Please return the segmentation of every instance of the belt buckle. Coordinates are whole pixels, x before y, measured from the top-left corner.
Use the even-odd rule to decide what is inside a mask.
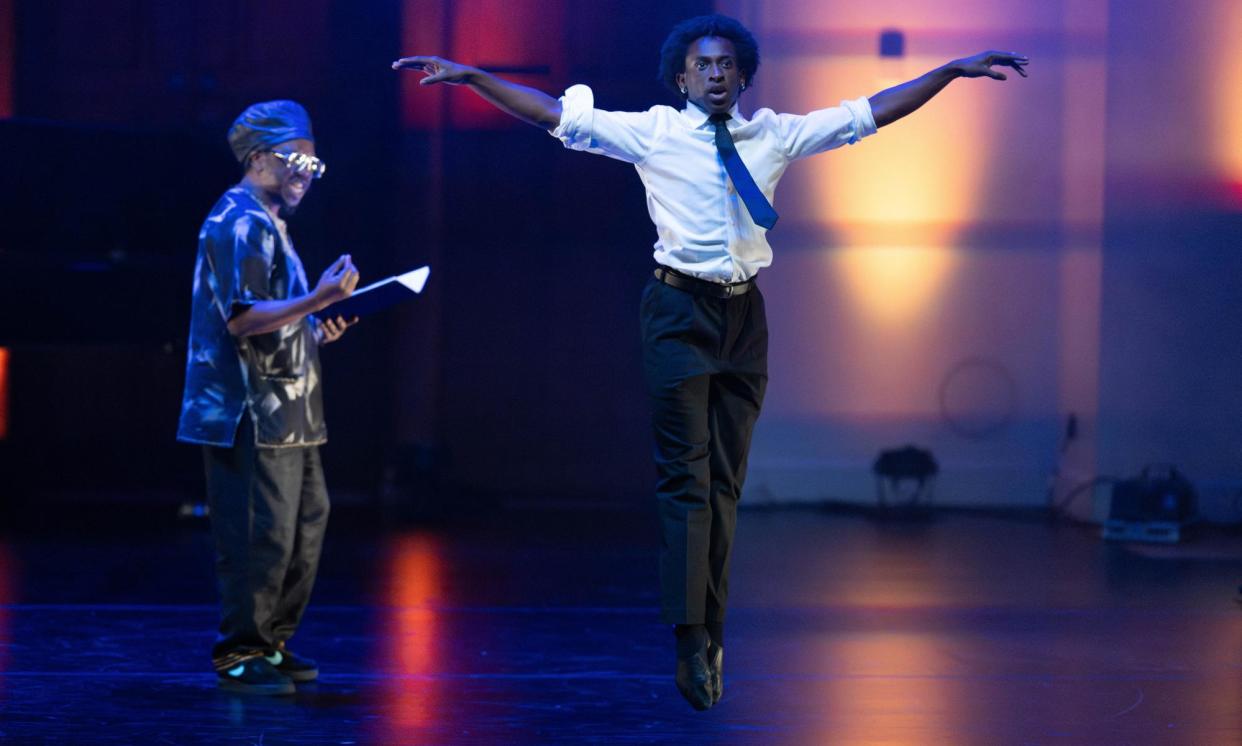
[[[733,296],[735,289],[734,285],[730,284],[724,286],[725,290],[725,297],[730,298]]]

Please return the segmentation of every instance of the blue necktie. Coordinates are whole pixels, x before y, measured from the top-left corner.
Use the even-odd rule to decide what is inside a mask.
[[[709,116],[715,127],[715,143],[729,176],[755,224],[769,230],[777,223],[778,215],[753,179],[737,151],[731,135],[728,130],[726,123],[732,116],[722,113]]]

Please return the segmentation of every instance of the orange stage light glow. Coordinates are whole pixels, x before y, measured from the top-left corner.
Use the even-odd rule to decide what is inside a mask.
[[[403,4],[402,43],[404,53],[440,56],[493,70],[500,68],[508,79],[552,92],[549,75],[562,66],[566,4],[561,0],[405,0]],[[464,88],[443,85],[427,87],[418,84],[423,74],[407,72],[400,77],[402,121],[407,128],[425,130],[499,130],[526,126]]]
[[[1236,185],[1242,184],[1242,56],[1226,54],[1213,59],[1214,73],[1210,76],[1214,90],[1210,97],[1215,109],[1213,118],[1215,126],[1213,149],[1216,157],[1216,165],[1222,172],[1226,182],[1231,185],[1229,197],[1236,198],[1240,195]],[[1223,50],[1233,48],[1242,36],[1242,5],[1233,0],[1215,3],[1215,10],[1219,17],[1214,26],[1218,41],[1209,47]],[[1242,205],[1242,198],[1238,198],[1236,204]]]
[[[989,206],[980,188],[994,145],[994,137],[985,130],[966,138],[961,137],[962,121],[990,121],[984,88],[961,86],[942,95],[953,98],[951,105],[925,107],[918,118],[894,124],[883,135],[855,148],[846,148],[827,157],[810,160],[806,165],[816,211],[841,229],[847,246],[874,242],[874,226],[916,228],[920,245],[948,246],[962,225],[981,217]],[[835,77],[847,80],[875,80],[877,89],[893,81],[881,79],[893,75],[879,58],[851,58],[807,63],[808,68],[834,68]],[[931,58],[904,61],[903,70],[931,69],[937,63]],[[807,69],[806,76],[823,76],[828,70]]]
[[[428,607],[440,597],[443,572],[439,545],[434,537],[421,534],[408,534],[395,539],[390,549],[388,607],[383,612],[386,616],[382,624],[383,647],[376,652],[378,665],[386,674],[390,715],[382,720],[383,732],[377,740],[389,743],[417,743],[419,731],[432,725],[442,710],[441,694],[436,675],[441,664],[442,626],[438,610]]]
[[[9,364],[10,354],[7,348],[0,347],[0,440],[7,440],[9,425]]]
[[[958,264],[958,257],[952,249],[944,247],[863,247],[843,249],[832,253],[832,273],[842,284],[845,291],[865,318],[880,331],[893,329],[905,325],[927,311],[939,296]]]
[[[781,197],[792,197],[782,205],[790,214],[810,216],[840,237],[841,248],[832,251],[828,271],[854,302],[860,321],[880,332],[894,330],[917,316],[932,311],[961,262],[954,244],[962,228],[998,211],[984,193],[983,183],[996,141],[986,130],[961,138],[962,122],[994,117],[986,89],[965,87],[945,94],[955,97],[951,105],[926,108],[915,121],[903,122],[857,148],[847,147],[825,157],[811,159],[791,171]],[[883,60],[870,55],[781,60],[791,79],[825,81],[874,81],[876,90],[935,66],[934,58]],[[811,108],[812,100],[794,102],[793,108]]]
[[[955,689],[955,682],[944,674],[960,665],[947,650],[952,646],[925,634],[884,629],[884,622],[878,622],[876,630],[851,630],[833,636],[833,640],[810,652],[841,673],[828,679],[817,694],[827,712],[824,721],[832,724],[819,741],[825,743],[846,743],[879,742],[896,746],[913,746],[927,742],[927,733],[946,729],[952,723],[969,722],[968,704],[971,700]],[[877,698],[892,704],[893,717],[878,721],[858,718],[856,713],[869,711]],[[878,619],[886,620],[890,615],[883,610],[877,610]],[[918,712],[917,718],[898,714]]]

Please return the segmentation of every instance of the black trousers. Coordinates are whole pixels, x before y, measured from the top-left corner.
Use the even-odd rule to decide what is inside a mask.
[[[221,607],[219,633],[211,655],[217,668],[227,668],[256,653],[271,651],[294,634],[308,603],[314,583],[329,512],[329,502],[318,447],[256,448],[250,418],[244,415],[232,448],[203,447]]]
[[[660,561],[663,621],[673,624],[699,624],[724,621],[728,591],[729,567],[736,523],[737,506],[745,477],[750,440],[761,406],[767,382],[767,329],[763,298],[757,287],[742,295],[726,298],[707,297],[673,287],[653,278],[644,289],[640,312],[642,332],[644,373],[652,408],[657,474],[656,493],[663,540]]]

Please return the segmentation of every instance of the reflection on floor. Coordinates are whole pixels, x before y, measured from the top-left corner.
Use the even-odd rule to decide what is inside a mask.
[[[706,714],[691,711],[672,685],[672,637],[656,618],[654,517],[648,514],[506,513],[486,521],[405,530],[367,514],[339,515],[331,530],[315,601],[292,648],[321,661],[322,680],[287,698],[244,697],[217,692],[207,659],[215,618],[209,541],[203,524],[92,515],[72,522],[74,529],[9,530],[0,547],[0,741],[151,743],[346,743],[460,744],[706,743],[777,744],[1242,743],[1242,612],[1233,599],[1242,571],[1236,536],[1216,535],[1185,547],[1153,553],[1102,543],[1093,530],[1012,518],[949,514],[923,523],[897,523],[811,510],[743,513],[740,525],[728,633],[725,699]]]

